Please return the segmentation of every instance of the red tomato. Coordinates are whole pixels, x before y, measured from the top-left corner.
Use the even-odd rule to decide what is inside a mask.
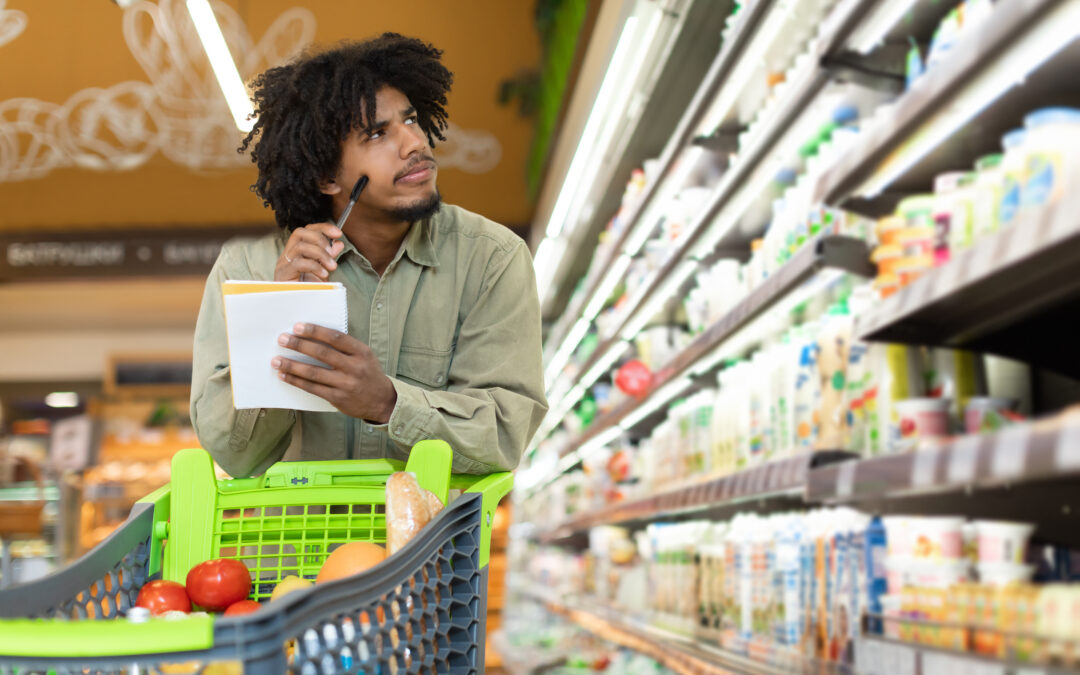
[[[139,591],[135,606],[149,609],[153,615],[158,615],[175,610],[185,612],[191,612],[191,604],[184,586],[175,582],[163,580],[155,580],[147,583]]]
[[[186,578],[187,591],[192,602],[204,609],[211,611],[220,611],[247,597],[251,589],[251,581],[249,571],[243,563],[230,559],[215,559],[198,564],[190,570]]]
[[[225,610],[224,615],[229,616],[242,615],[254,612],[261,608],[261,604],[253,600],[245,599],[232,604]]]

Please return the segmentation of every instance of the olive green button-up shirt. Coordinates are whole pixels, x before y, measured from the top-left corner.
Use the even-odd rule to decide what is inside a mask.
[[[547,409],[542,372],[541,321],[532,260],[524,241],[504,227],[458,207],[445,204],[432,218],[412,224],[397,254],[381,277],[348,239],[329,278],[346,286],[350,334],[371,347],[397,392],[397,402],[387,425],[373,424],[341,414],[272,409],[233,409],[221,283],[229,279],[271,280],[285,241],[280,234],[230,241],[223,248],[209,276],[196,326],[191,399],[191,420],[202,446],[233,476],[257,475],[280,460],[322,460],[356,458],[407,458],[411,446],[423,439],[443,439],[454,449],[454,472],[479,474],[514,469]]]

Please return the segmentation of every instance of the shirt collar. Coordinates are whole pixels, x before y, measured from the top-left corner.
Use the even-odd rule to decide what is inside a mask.
[[[404,250],[411,260],[417,264],[434,268],[440,266],[433,241],[433,234],[436,224],[436,216],[415,222],[410,228],[404,240]]]
[[[440,266],[433,241],[433,231],[435,227],[435,216],[430,218],[414,222],[408,231],[398,252],[393,262],[397,261],[403,253],[417,264],[434,268]],[[346,235],[341,240],[344,244],[344,248],[338,259],[350,252],[363,257]]]

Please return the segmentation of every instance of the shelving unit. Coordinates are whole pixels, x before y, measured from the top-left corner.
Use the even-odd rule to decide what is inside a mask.
[[[890,214],[904,197],[933,192],[935,175],[970,169],[978,158],[1000,150],[1002,134],[1022,126],[1027,112],[1047,106],[1077,105],[1080,93],[1075,74],[1080,64],[1080,0],[998,0],[987,6],[985,24],[962,34],[947,54],[904,91],[904,55],[911,44],[926,45],[955,2],[842,0],[834,4],[785,82],[752,118],[734,110],[751,60],[759,56],[790,5],[780,0],[747,2],[727,43],[723,45],[660,156],[654,177],[623,218],[623,228],[549,334],[544,356],[551,409],[532,447],[546,439],[594,385],[626,356],[637,333],[684,296],[696,274],[719,257],[745,258],[750,238],[740,221],[772,198],[764,189],[818,122],[807,111],[845,82],[895,95],[872,115],[864,115],[841,155],[811,181],[810,201],[875,219]],[[769,513],[846,505],[868,514],[945,515],[1036,523],[1035,540],[1080,548],[1074,513],[1080,512],[1080,408],[1040,407],[1032,419],[997,431],[923,442],[916,452],[865,457],[840,450],[799,455],[723,476],[699,476],[649,493],[624,483],[605,498],[629,497],[581,512],[582,501],[598,505],[608,484],[594,480],[585,499],[580,482],[559,482],[575,499],[571,516],[551,515],[549,486],[584,464],[617,440],[647,438],[674,400],[715,384],[715,372],[729,359],[746,355],[761,339],[754,329],[773,313],[789,311],[842,275],[870,278],[876,273],[864,242],[830,235],[805,246],[722,317],[659,368],[642,396],[624,400],[543,458],[544,477],[531,476],[518,497],[539,520],[514,526],[531,551],[590,551],[569,561],[589,561],[608,536],[635,538],[651,523],[729,519],[742,512]],[[1080,185],[1067,185],[1059,202],[1044,210],[1025,211],[1009,226],[951,254],[951,259],[856,316],[856,340],[967,350],[1010,358],[1080,379],[1080,360],[1069,330],[1080,306]],[[843,672],[835,663],[788,663],[781,667],[717,649],[715,635],[670,633],[653,626],[654,618],[608,608],[591,596],[563,599],[532,593],[549,610],[603,638],[645,653],[677,672]],[[566,367],[614,290],[630,277],[630,263],[662,222],[664,205],[683,185],[686,164],[703,151],[725,159],[726,168],[683,229],[669,255],[609,317],[591,355]],[[868,635],[856,642],[856,673],[940,673],[944,672],[1059,673],[1065,669],[1017,664]]]

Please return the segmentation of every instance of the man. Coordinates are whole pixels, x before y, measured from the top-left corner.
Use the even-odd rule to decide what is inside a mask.
[[[196,328],[190,416],[201,443],[232,476],[258,475],[276,461],[388,457],[404,459],[415,442],[442,438],[454,449],[454,471],[481,474],[514,468],[546,411],[542,374],[539,308],[531,257],[524,242],[507,229],[461,208],[440,203],[432,147],[446,126],[446,98],[453,76],[440,62],[441,51],[420,41],[388,33],[366,42],[345,44],[266,71],[253,82],[257,121],[240,150],[252,149],[259,176],[252,190],[273,210],[281,234],[227,243],[210,273]],[[276,409],[233,409],[221,287],[227,279],[342,282],[348,290],[349,335],[312,325],[298,325],[278,342],[330,365],[326,370],[281,357],[270,364],[286,382],[328,400],[340,412],[321,413]],[[360,176],[369,180],[341,230],[335,227]]]

